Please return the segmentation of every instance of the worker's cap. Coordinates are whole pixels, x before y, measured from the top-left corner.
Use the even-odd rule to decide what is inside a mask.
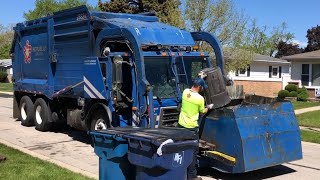
[[[204,80],[205,79],[200,78],[196,78],[194,81],[193,85],[197,86],[201,86],[205,88],[208,88],[208,86]]]

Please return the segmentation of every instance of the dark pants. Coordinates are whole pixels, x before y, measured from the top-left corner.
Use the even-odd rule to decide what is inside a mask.
[[[187,173],[188,179],[196,178],[197,176],[197,171],[196,167],[197,161],[197,157],[199,149],[200,148],[196,148],[194,151],[193,157],[193,161],[191,163],[188,167],[187,169]],[[189,130],[193,132],[195,135],[198,141],[199,137],[199,128],[186,128],[182,126],[179,124],[176,126],[179,128],[184,128]]]

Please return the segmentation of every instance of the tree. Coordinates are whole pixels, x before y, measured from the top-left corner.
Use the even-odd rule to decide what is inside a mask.
[[[307,30],[307,36],[306,36],[308,40],[308,43],[306,48],[305,49],[306,53],[307,52],[318,50],[320,49],[320,26],[317,25],[316,27],[313,27]]]
[[[268,28],[265,26],[261,27],[257,26],[256,20],[253,20],[251,24],[250,28],[248,28],[246,33],[245,36],[243,45],[245,48],[250,50],[256,53],[270,56],[274,56],[275,52],[277,51],[277,47],[278,45],[281,41],[285,43],[286,43],[293,39],[294,37],[293,33],[287,32],[287,27],[286,23],[283,22],[280,26],[273,27],[273,29],[268,36],[268,32],[267,34]]]
[[[83,5],[88,5],[86,6],[93,10],[93,7],[88,4],[87,1],[88,0],[59,0],[61,1],[55,0],[36,0],[35,5],[35,9],[29,11],[24,13],[24,18],[27,20],[31,20],[47,16],[53,14],[54,12],[66,9]]]
[[[245,34],[246,26],[248,18],[244,14],[244,13],[236,9],[232,0],[186,0],[185,5],[185,10],[184,15],[186,23],[186,26],[189,31],[204,31],[209,32],[213,34],[218,37],[221,42],[224,49],[225,58],[226,66],[226,71],[235,70],[239,68],[246,68],[253,58],[252,53],[248,50],[243,48],[243,39]],[[205,51],[209,52],[212,57],[211,59],[215,59],[212,52],[212,48],[206,43],[199,43],[201,49]]]
[[[275,56],[276,58],[280,58],[284,56],[288,56],[301,53],[303,52],[303,49],[299,47],[299,45],[297,44],[287,43],[283,41],[280,41],[278,45],[277,46],[277,52]]]
[[[267,46],[268,44],[269,52],[269,56],[273,56],[280,42],[284,42],[286,43],[293,39],[294,37],[293,33],[287,32],[287,28],[288,28],[286,23],[284,21],[280,26],[274,27],[273,32],[272,30],[271,35],[270,37]]]
[[[241,46],[245,49],[246,49],[255,53],[262,54],[268,54],[268,42],[269,40],[267,34],[266,35],[267,27],[265,26],[261,27],[257,26],[256,20],[253,20],[251,24],[249,26],[245,33],[242,45]]]
[[[100,10],[109,12],[122,13],[130,13],[134,14],[146,12],[154,12],[160,20],[162,22],[173,25],[181,28],[184,27],[184,22],[182,18],[181,17],[181,13],[179,9],[180,4],[181,4],[180,0],[110,0],[112,1],[102,3],[101,0],[98,3]]]
[[[14,33],[13,34],[12,27],[10,26],[4,26],[0,24],[0,59],[6,59],[10,58],[10,54],[9,54],[11,46]]]

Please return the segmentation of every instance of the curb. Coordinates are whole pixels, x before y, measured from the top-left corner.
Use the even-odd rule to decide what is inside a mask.
[[[98,179],[98,175],[96,175],[92,173],[86,171],[82,169],[77,168],[68,164],[62,162],[51,158],[38,153],[34,152],[22,147],[16,145],[4,140],[0,139],[0,143],[12,148],[13,148],[22,152],[28,154],[32,156],[40,159],[54,164],[79,174],[86,176],[90,178]]]
[[[13,92],[8,92],[0,91],[0,94],[13,95]]]

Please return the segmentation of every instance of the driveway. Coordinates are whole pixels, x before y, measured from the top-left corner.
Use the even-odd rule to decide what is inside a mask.
[[[58,132],[40,132],[35,130],[34,127],[25,127],[21,126],[19,121],[14,120],[12,117],[12,98],[9,96],[0,96],[0,143],[3,143],[40,158],[52,162],[61,166],[94,178],[98,178],[98,167],[99,165],[98,158],[94,153],[93,149],[90,144],[90,137],[84,132],[78,131],[67,128]],[[199,173],[202,175],[203,179],[269,179],[320,179],[320,145],[317,144],[302,142],[304,159],[301,160],[274,167],[264,169],[247,173],[234,175],[221,173],[213,169],[200,169]]]

